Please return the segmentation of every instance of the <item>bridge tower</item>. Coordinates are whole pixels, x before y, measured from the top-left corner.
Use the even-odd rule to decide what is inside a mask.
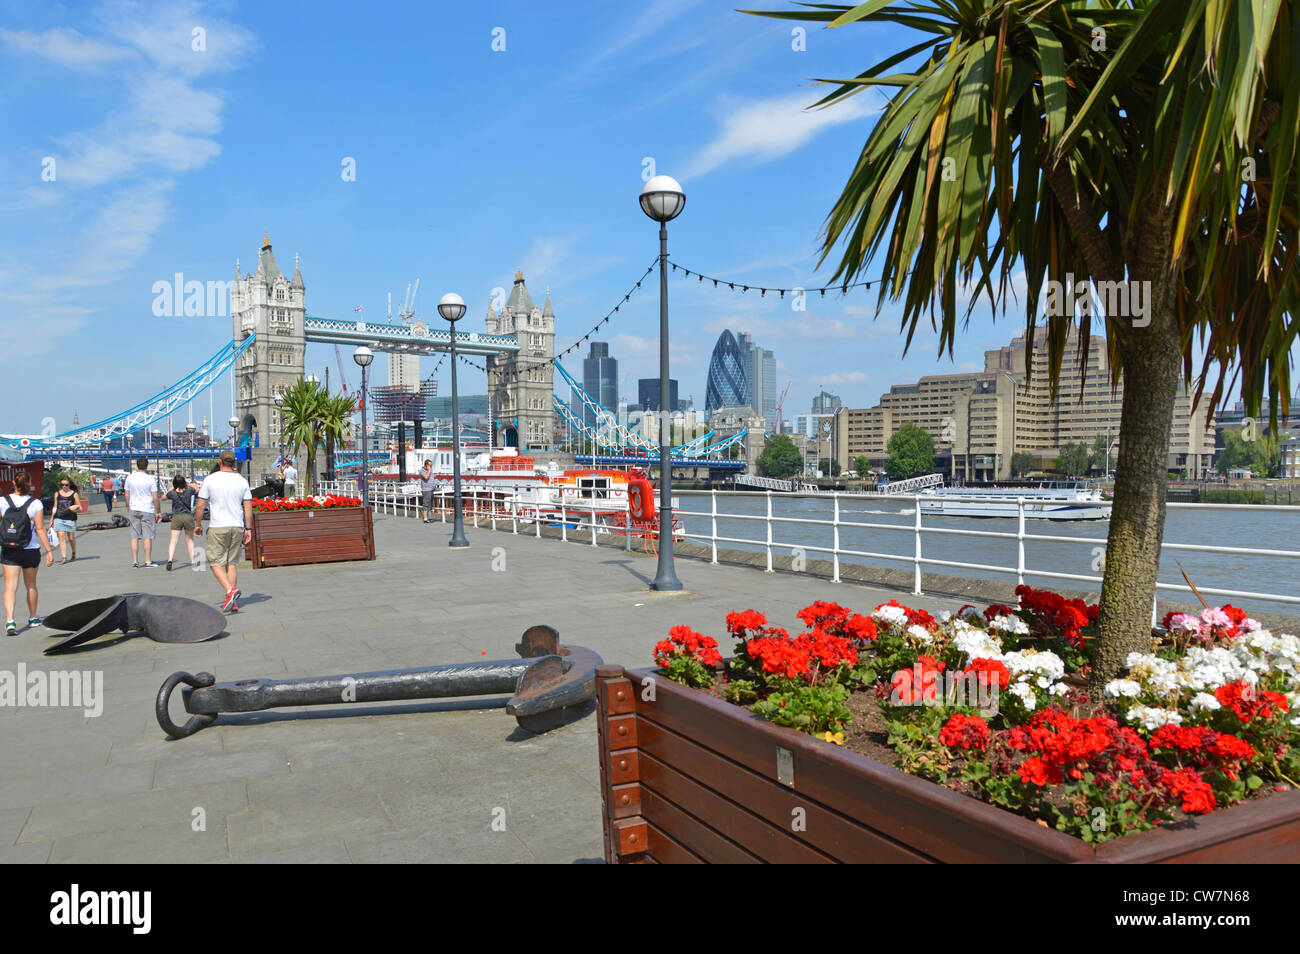
[[[553,366],[550,361],[555,355],[555,318],[548,287],[544,307],[538,308],[531,298],[521,270],[517,270],[512,290],[499,315],[490,301],[486,317],[486,331],[491,334],[518,335],[519,352],[487,356],[486,363],[494,446],[517,447],[521,450],[551,451],[554,447]]]
[[[239,357],[236,369],[236,411],[241,442],[252,443],[249,439],[255,430],[258,447],[251,449],[250,477],[255,485],[280,453],[280,412],[276,404],[276,397],[304,376],[305,328],[305,289],[296,254],[293,278],[288,280],[281,272],[273,254],[268,231],[259,252],[256,271],[241,276],[238,259],[232,298],[233,341],[240,342],[253,332],[257,335],[255,342]]]

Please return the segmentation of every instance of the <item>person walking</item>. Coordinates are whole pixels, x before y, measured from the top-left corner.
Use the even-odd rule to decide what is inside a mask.
[[[76,557],[76,548],[77,516],[82,503],[77,487],[68,477],[60,478],[59,486],[54,499],[54,508],[53,530],[57,533],[60,556],[59,565],[75,561]],[[70,546],[71,558],[67,555]]]
[[[423,467],[417,478],[422,496],[422,502],[425,515],[423,523],[432,523],[433,502],[438,486],[438,481],[433,472],[433,465],[431,460],[426,459]]]
[[[179,536],[183,533],[189,554],[190,566],[194,566],[194,542],[192,534],[195,526],[194,510],[200,485],[191,481],[187,482],[183,475],[177,474],[172,478],[172,489],[166,493],[166,499],[171,502],[170,537],[166,570],[171,572]]]
[[[53,565],[53,552],[47,539],[43,516],[44,507],[40,499],[32,495],[30,477],[25,470],[16,471],[13,479],[15,491],[0,499],[5,506],[0,511],[0,564],[3,568],[5,624],[7,636],[17,636],[17,629],[14,617],[17,587],[20,575],[25,584],[29,611],[28,627],[42,625],[42,618],[37,615],[38,595],[36,581],[40,559],[39,550],[44,548],[47,567]]]
[[[112,513],[116,488],[115,483],[111,474],[108,474],[104,479],[101,485],[103,495],[106,506],[108,512]]]
[[[251,489],[247,481],[237,472],[234,452],[228,448],[220,452],[219,469],[205,478],[199,490],[195,514],[194,537],[203,535],[202,522],[206,510],[210,513],[211,523],[205,547],[206,559],[214,576],[225,592],[221,609],[233,613],[238,611],[238,599],[242,595],[237,586],[237,562],[242,544],[246,546],[251,541],[252,505]]]
[[[154,480],[147,472],[149,462],[144,456],[136,460],[137,471],[131,474],[124,483],[128,509],[128,516],[131,534],[130,541],[133,568],[155,568],[159,565],[152,561],[151,551],[156,529],[156,517],[159,507],[159,497]],[[144,563],[140,564],[138,550],[143,541]]]

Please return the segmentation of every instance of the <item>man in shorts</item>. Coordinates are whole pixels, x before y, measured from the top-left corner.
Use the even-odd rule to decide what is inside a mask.
[[[296,489],[298,473],[293,461],[291,458],[286,458],[284,465],[280,470],[280,475],[284,482],[284,498],[292,498],[296,497]]]
[[[156,517],[159,507],[159,497],[154,479],[146,472],[149,464],[148,458],[142,457],[137,459],[137,471],[126,478],[124,487],[127,499],[129,524],[131,533],[130,546],[134,568],[155,568],[159,565],[151,560],[151,549],[156,527]],[[143,540],[144,564],[138,562],[138,546]]]
[[[199,491],[195,515],[195,537],[202,535],[202,522],[206,511],[211,517],[205,551],[207,561],[214,576],[221,585],[225,594],[221,607],[223,611],[237,612],[241,593],[237,586],[237,567],[241,546],[249,543],[251,539],[252,503],[251,489],[247,481],[237,472],[234,452],[227,448],[220,453],[218,470],[205,478]]]

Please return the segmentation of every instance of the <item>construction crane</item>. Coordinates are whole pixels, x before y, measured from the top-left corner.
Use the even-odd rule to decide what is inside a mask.
[[[774,433],[781,433],[782,410],[784,401],[787,395],[793,381],[787,383],[776,405],[776,417]]]
[[[420,281],[418,277],[413,286],[408,283],[404,300],[399,309],[398,316],[404,325],[409,325],[415,316],[414,304]],[[392,322],[391,291],[388,295],[388,322]]]

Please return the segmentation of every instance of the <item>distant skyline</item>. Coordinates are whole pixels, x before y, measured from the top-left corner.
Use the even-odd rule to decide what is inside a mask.
[[[809,78],[857,75],[883,51],[916,41],[912,32],[890,26],[831,31],[809,24],[802,44],[793,41],[796,24],[740,14],[729,5],[696,0],[604,4],[493,2],[472,6],[400,3],[371,10],[328,0],[315,4],[126,0],[76,5],[10,0],[0,15],[1,124],[7,133],[0,145],[0,326],[8,332],[3,367],[11,398],[0,412],[0,433],[37,433],[48,415],[58,431],[125,410],[179,379],[230,340],[230,318],[156,315],[159,283],[230,281],[238,258],[248,268],[266,232],[285,268],[299,254],[309,315],[381,319],[418,277],[417,317],[436,326],[438,297],[458,291],[470,306],[461,329],[479,331],[494,289],[508,289],[518,267],[539,302],[550,286],[560,351],[579,341],[633,286],[657,254],[656,227],[640,210],[636,197],[648,172],[674,175],[687,193],[686,209],[668,228],[671,260],[737,285],[736,290],[671,275],[672,375],[701,408],[712,345],[723,328],[748,333],[776,355],[776,394],[791,383],[786,408],[804,411],[823,387],[852,407],[873,407],[892,384],[933,373],[981,369],[984,354],[1023,330],[1023,316],[977,308],[952,357],[936,357],[936,335],[923,324],[905,357],[896,308],[887,302],[874,322],[877,290],[807,296],[806,310],[756,287],[813,287],[829,283],[832,264],[817,268],[819,232],[883,102],[871,91],[825,111],[806,109],[822,95]],[[652,275],[595,335],[620,362],[620,397],[635,398],[637,380],[658,375],[658,283]],[[306,373],[338,379],[332,347],[310,345]],[[449,390],[448,363],[425,358],[419,371]],[[483,373],[460,368],[465,393],[486,391]],[[216,420],[228,418],[228,384],[214,392]],[[585,343],[565,366],[580,378]]]

